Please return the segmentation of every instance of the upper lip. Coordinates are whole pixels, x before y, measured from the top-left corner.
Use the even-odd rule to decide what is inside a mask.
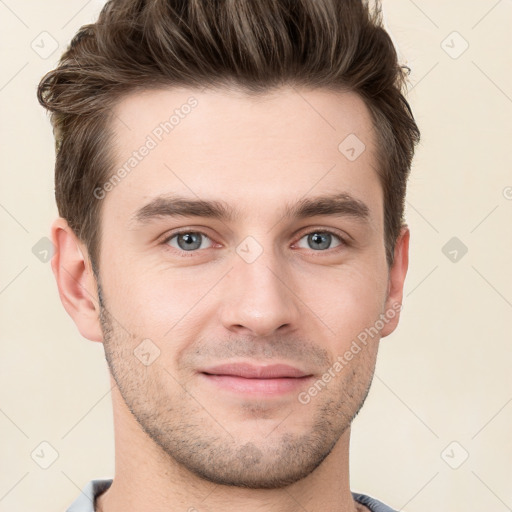
[[[248,378],[257,378],[264,379],[275,378],[292,377],[297,378],[312,375],[286,364],[276,364],[261,366],[243,362],[239,363],[229,363],[208,367],[200,370],[201,372],[216,375],[225,375],[238,376]]]

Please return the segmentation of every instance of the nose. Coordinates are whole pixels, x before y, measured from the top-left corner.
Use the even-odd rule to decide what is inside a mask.
[[[300,317],[300,307],[301,301],[294,290],[294,283],[290,275],[271,253],[265,251],[255,262],[248,263],[236,255],[234,266],[229,272],[224,281],[223,299],[220,314],[222,323],[225,328],[236,334],[262,337],[271,336],[279,330],[279,334],[292,331],[297,328]]]

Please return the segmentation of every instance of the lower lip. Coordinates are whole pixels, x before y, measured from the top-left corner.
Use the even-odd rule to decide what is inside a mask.
[[[265,379],[249,378],[227,375],[214,375],[201,373],[200,375],[219,388],[238,393],[264,395],[271,396],[280,395],[296,391],[305,386],[312,380],[313,376],[306,376],[298,378],[291,378],[287,377],[279,378],[271,378]]]

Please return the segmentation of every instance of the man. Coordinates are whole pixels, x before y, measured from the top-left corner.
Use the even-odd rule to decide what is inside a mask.
[[[81,28],[56,68],[42,79],[37,97],[51,113],[56,141],[56,196],[60,215],[51,228],[56,251],[52,264],[62,302],[84,337],[103,344],[111,376],[115,434],[116,468],[113,480],[92,480],[68,512],[252,511],[393,511],[375,498],[349,490],[349,427],[365,401],[372,380],[380,339],[392,333],[398,324],[408,260],[409,231],[403,217],[407,176],[420,133],[401,91],[406,79],[392,43],[381,24],[380,9],[355,0],[227,0],[215,2],[204,0],[109,0],[96,23]]]

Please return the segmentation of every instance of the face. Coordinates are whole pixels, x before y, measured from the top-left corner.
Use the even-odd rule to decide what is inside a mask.
[[[242,93],[177,89],[146,92],[124,98],[115,108],[116,169],[126,169],[97,192],[102,198],[102,230],[99,266],[102,328],[107,362],[127,407],[163,454],[198,476],[217,483],[256,488],[279,488],[307,476],[327,457],[364,402],[372,380],[379,340],[394,329],[399,315],[390,293],[390,275],[385,258],[382,190],[378,179],[375,139],[370,116],[362,100],[356,94],[284,89],[252,99]]]

